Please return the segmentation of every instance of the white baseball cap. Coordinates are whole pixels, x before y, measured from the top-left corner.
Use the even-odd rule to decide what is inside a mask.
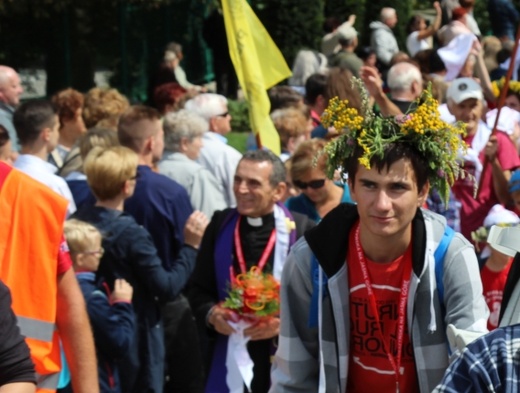
[[[458,104],[465,100],[473,98],[479,100],[483,100],[483,93],[480,84],[473,79],[465,77],[466,78],[459,78],[452,81],[447,91],[447,98],[453,100],[457,104]]]

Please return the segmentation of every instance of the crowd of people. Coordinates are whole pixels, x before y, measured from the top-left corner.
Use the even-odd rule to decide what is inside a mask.
[[[229,146],[226,136],[232,129],[227,97],[190,83],[182,66],[182,46],[169,43],[157,71],[149,80],[148,103],[132,103],[114,88],[94,88],[84,94],[70,87],[46,99],[19,102],[23,90],[18,73],[8,66],[0,66],[0,389],[10,393],[37,391],[87,393],[199,392],[218,393],[247,391],[241,376],[230,372],[231,335],[243,335],[252,364],[250,392],[497,391],[518,383],[520,313],[515,312],[520,303],[519,261],[487,243],[490,227],[520,225],[520,87],[517,66],[507,87],[503,78],[512,60],[514,29],[520,17],[508,0],[489,0],[494,36],[483,36],[473,15],[474,0],[434,2],[435,15],[429,24],[419,14],[409,19],[406,47],[401,49],[392,30],[399,21],[395,9],[385,7],[371,24],[370,47],[361,47],[354,14],[344,22],[329,18],[320,52],[302,49],[296,56],[289,84],[270,88],[271,118],[280,138],[280,156],[263,148],[251,133],[246,153]],[[281,283],[281,309],[278,315],[253,320],[243,331],[236,331],[237,314],[222,305],[235,278],[253,268],[272,275]],[[504,108],[496,107],[502,89],[508,89]]]

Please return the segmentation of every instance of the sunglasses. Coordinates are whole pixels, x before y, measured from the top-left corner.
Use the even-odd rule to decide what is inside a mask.
[[[225,112],[225,113],[217,115],[215,116],[218,117],[227,117],[229,114],[229,112]]]
[[[296,180],[293,181],[293,184],[298,188],[304,190],[308,187],[315,190],[323,187],[325,183],[326,179],[321,179],[317,180],[313,180],[308,182],[304,182]]]

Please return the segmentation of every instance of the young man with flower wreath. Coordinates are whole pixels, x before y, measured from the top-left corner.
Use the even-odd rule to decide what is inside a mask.
[[[329,175],[340,166],[347,173],[352,197],[358,205],[342,204],[332,211],[291,250],[282,275],[280,340],[272,371],[272,392],[430,392],[438,384],[449,364],[449,357],[456,349],[448,345],[446,326],[452,324],[459,329],[485,333],[488,312],[482,293],[477,260],[472,245],[457,232],[449,242],[441,263],[443,295],[439,294],[440,283],[436,279],[436,262],[434,254],[446,231],[446,222],[443,216],[421,209],[431,187],[438,189],[446,201],[450,185],[460,173],[456,159],[462,145],[460,135],[464,129],[441,122],[432,92],[426,91],[419,99],[417,109],[406,116],[387,118],[377,116],[369,109],[365,93],[362,116],[339,100],[331,101],[323,120],[343,133],[325,148],[329,158]],[[312,325],[313,304],[317,307],[317,328]],[[314,260],[319,264],[318,274],[311,276]]]

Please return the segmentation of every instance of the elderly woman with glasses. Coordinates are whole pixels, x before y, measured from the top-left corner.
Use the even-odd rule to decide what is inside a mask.
[[[330,211],[341,203],[347,202],[352,203],[348,186],[346,183],[335,182],[327,178],[325,172],[326,154],[318,155],[324,147],[326,143],[324,140],[314,139],[300,144],[298,148],[291,158],[291,166],[290,173],[293,185],[297,188],[301,190],[301,194],[295,197],[289,198],[286,202],[287,207],[292,211],[304,214],[316,222],[318,222]]]
[[[202,139],[203,135],[208,129],[208,122],[200,116],[187,110],[179,110],[181,111],[168,113],[163,120],[165,147],[162,160],[158,164],[159,172],[169,177],[180,184],[187,190],[193,209],[201,211],[208,217],[212,217],[215,210],[224,210],[227,206],[221,185],[212,173],[196,161],[199,157],[203,143]]]

